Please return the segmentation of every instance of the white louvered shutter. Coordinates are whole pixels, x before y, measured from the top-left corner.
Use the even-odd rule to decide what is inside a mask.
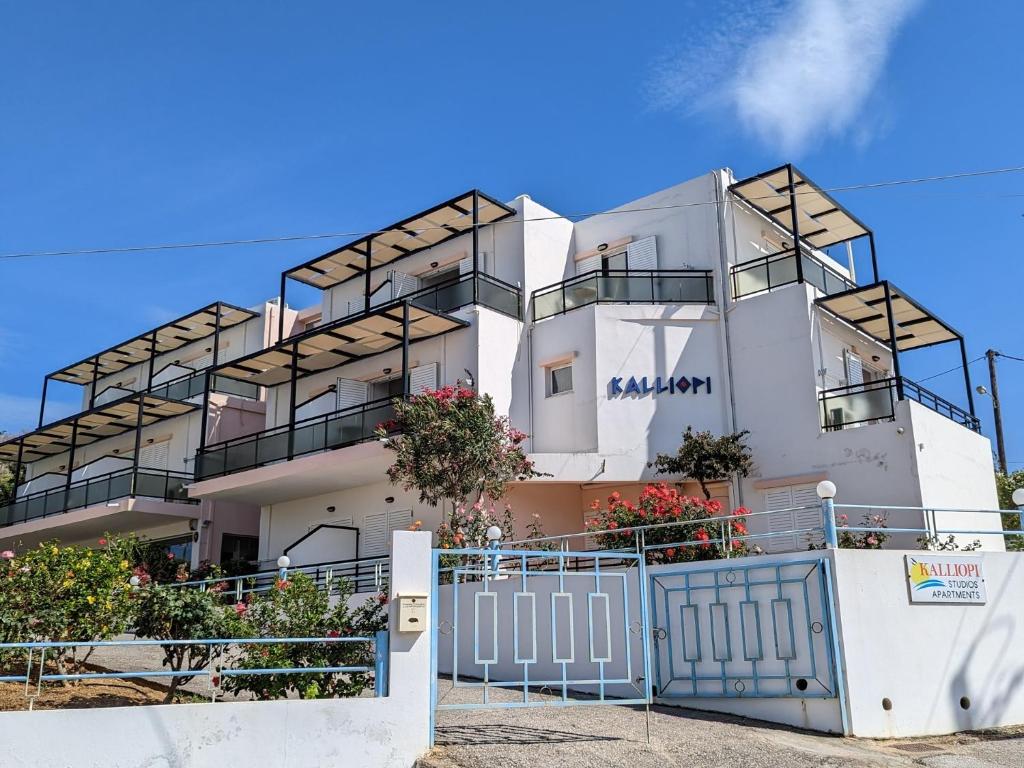
[[[419,279],[415,276],[398,271],[391,272],[392,286],[392,296],[396,298],[407,295],[414,292],[420,288]]]
[[[375,557],[387,554],[387,538],[388,526],[387,513],[366,514],[361,530],[360,557]]]
[[[769,533],[777,534],[794,528],[794,520],[792,512],[786,510],[792,506],[792,495],[790,486],[768,489],[765,494],[765,509],[768,514]],[[765,550],[769,553],[791,551],[795,548],[795,537],[791,535],[774,535],[766,540]]]
[[[187,362],[186,365],[191,368],[197,371],[202,371],[209,367],[213,364],[213,355],[212,351],[198,358]]]
[[[393,510],[388,512],[388,530],[387,543],[390,544],[391,538],[391,534],[395,531],[403,531],[409,528],[413,522],[413,515],[412,510]]]
[[[596,255],[577,261],[575,266],[576,268],[576,274],[579,275],[589,272],[600,270],[602,263],[602,258],[600,254],[596,254]]]
[[[658,269],[658,264],[655,235],[628,244],[627,250],[627,261],[628,269],[632,271],[640,270],[644,271]]]
[[[820,546],[825,540],[822,532],[823,520],[821,510],[821,502],[818,496],[814,485],[792,486],[792,507],[804,507],[806,508],[793,512],[796,529],[819,529],[813,533],[798,534],[797,549],[806,549],[809,545]]]
[[[409,392],[413,395],[417,395],[422,394],[425,389],[437,389],[437,363],[430,363],[428,364],[415,367],[410,371],[410,377]]]
[[[336,387],[336,410],[341,410],[363,404],[367,401],[368,391],[368,383],[338,377]]]
[[[472,257],[468,257],[460,260],[459,263],[459,272],[460,276],[472,273],[473,269],[473,261]]]
[[[168,470],[170,440],[163,441],[144,446],[140,449],[139,458],[139,466],[144,468]]]
[[[863,363],[860,357],[853,353],[846,351],[847,382],[851,386],[863,384]]]

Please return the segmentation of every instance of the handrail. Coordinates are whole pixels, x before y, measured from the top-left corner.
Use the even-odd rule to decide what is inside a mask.
[[[736,264],[731,268],[730,273],[734,299],[770,291],[787,285],[800,282],[796,265],[796,249],[792,247]],[[856,283],[823,261],[811,251],[800,247],[800,256],[804,259],[803,282],[811,283],[828,295],[857,287]],[[764,270],[763,286],[741,289],[739,276],[753,270]],[[789,259],[795,263],[791,271],[780,267],[782,280],[775,282],[772,266]],[[818,267],[822,270],[819,280],[812,279],[819,276],[815,273]],[[809,272],[807,261],[815,270]],[[831,281],[836,281],[839,285],[830,285]]]
[[[828,431],[835,431],[862,423],[893,420],[895,416],[892,397],[884,411],[869,413],[862,418],[830,423],[828,408],[830,402],[887,389],[896,395],[895,400],[913,400],[943,416],[976,432],[980,431],[980,420],[958,406],[905,377],[889,377],[889,378],[821,390],[818,399],[822,406],[821,421],[822,428]]]
[[[295,547],[308,539],[314,535],[319,531],[326,528],[339,530],[354,531],[356,540],[356,559],[358,559],[359,551],[359,545],[360,531],[359,527],[326,523],[322,523],[317,525],[313,528],[287,546],[283,548],[282,554],[287,555]]]
[[[633,269],[597,269],[567,278],[559,282],[534,290],[530,296],[534,322],[586,306],[603,303],[632,304],[681,303],[714,304],[713,275],[712,270],[669,269],[637,270]],[[660,281],[672,278],[689,279],[703,284],[703,295],[698,298],[684,298],[682,292],[673,293],[663,288]],[[649,280],[649,289],[644,295],[612,295],[613,291],[602,296],[602,290],[610,286],[619,288],[632,285],[634,280],[641,280],[645,278]],[[589,282],[593,283],[593,297],[576,298],[571,302],[566,301],[566,291],[580,287]],[[559,308],[539,313],[537,301],[553,294],[560,294]]]

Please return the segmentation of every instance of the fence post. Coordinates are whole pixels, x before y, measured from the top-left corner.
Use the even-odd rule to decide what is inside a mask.
[[[817,484],[816,492],[821,500],[823,523],[823,529],[826,547],[830,549],[838,548],[838,541],[835,518],[834,499],[836,492],[836,487],[834,483],[826,480]]]
[[[376,633],[375,642],[375,671],[374,688],[376,697],[386,697],[388,694],[388,665],[389,643],[389,634],[388,630],[381,630]]]

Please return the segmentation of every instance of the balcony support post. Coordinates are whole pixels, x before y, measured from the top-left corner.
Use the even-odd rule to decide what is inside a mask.
[[[793,246],[795,254],[797,281],[799,283],[804,283],[804,278],[802,260],[802,254],[800,246],[800,236],[798,216],[798,209],[796,201],[796,194],[794,180],[793,165],[788,163],[787,167],[789,196],[792,225],[792,232],[794,240]]]
[[[969,364],[964,339],[961,335],[959,341],[962,365],[969,409],[971,416],[976,417],[972,386],[969,369]]]
[[[298,358],[297,347],[297,343],[293,343],[291,353],[291,358],[289,390],[288,446],[287,459],[292,460],[294,453],[295,423],[296,409]]]
[[[890,334],[890,346],[893,362],[893,369],[895,380],[897,396],[897,400],[904,400],[903,382],[900,367],[897,336],[896,335],[896,326],[894,318],[890,286],[887,280],[883,284],[889,336]]]
[[[869,232],[869,241],[873,274],[873,282],[879,282],[879,275],[876,252],[874,236],[873,232]]]
[[[136,494],[137,474],[138,476],[140,456],[145,401],[146,395],[140,392],[137,413],[137,420],[133,456],[133,468],[130,486],[130,497],[134,498]]]
[[[366,249],[364,269],[364,312],[369,313],[371,304],[372,262],[372,247],[373,237],[369,236],[366,242]]]
[[[473,304],[476,306],[478,297],[478,287],[477,278],[479,267],[479,191],[474,189],[472,196],[472,261],[473,283]]]
[[[62,511],[66,511],[69,503],[70,486],[71,486],[76,447],[78,427],[78,419],[76,418],[72,424],[71,444],[70,444],[64,492],[64,501]]]
[[[402,366],[403,400],[407,399],[410,393],[409,369],[409,303],[407,300],[403,302],[403,326],[402,349]]]
[[[154,362],[156,354],[157,338],[155,330],[150,337],[150,352],[148,364],[147,382],[146,389],[147,393],[152,388],[154,373]]]
[[[95,404],[96,390],[96,386],[98,374],[98,366],[99,358],[98,356],[93,359],[92,376],[89,403],[89,409],[93,408]]]
[[[277,341],[280,342],[284,340],[284,321],[285,299],[287,280],[287,273],[282,272],[280,282],[278,308],[278,337]]]
[[[46,400],[49,378],[47,375],[44,380],[41,398],[41,402],[38,423],[37,427],[42,427],[44,418]]]
[[[213,372],[218,363],[221,326],[222,303],[217,301],[215,325],[212,354],[212,365],[204,376],[204,386],[202,406],[200,439],[197,453],[201,455],[205,448],[207,440],[210,395]]]
[[[16,501],[18,488],[20,483],[21,472],[23,463],[24,435],[19,439],[18,450],[13,478],[11,497],[7,503],[12,504]]]

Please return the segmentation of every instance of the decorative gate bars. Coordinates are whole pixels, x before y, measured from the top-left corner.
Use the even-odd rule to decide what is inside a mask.
[[[646,582],[642,555],[635,553],[466,549],[433,551],[432,630],[434,634],[433,710],[551,706],[649,704],[649,657]]]
[[[649,572],[655,697],[665,699],[743,697],[840,698],[840,707],[845,716],[841,667],[837,665],[838,643],[832,593],[831,562],[826,558],[718,561],[703,568],[665,566]]]

